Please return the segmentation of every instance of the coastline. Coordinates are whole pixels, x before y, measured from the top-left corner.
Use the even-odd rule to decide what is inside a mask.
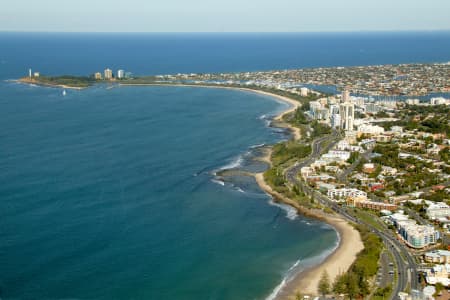
[[[155,86],[188,87],[196,87],[205,88],[224,89],[237,90],[255,93],[262,95],[268,96],[290,105],[290,108],[280,113],[280,114],[273,118],[273,120],[284,126],[276,126],[287,128],[291,131],[295,140],[299,140],[301,137],[300,129],[295,127],[290,126],[282,121],[283,117],[288,114],[294,111],[301,106],[299,102],[284,96],[279,95],[263,91],[247,88],[241,87],[217,86],[211,85],[189,84],[169,84],[147,83],[141,83],[143,84],[135,83],[128,84],[126,83],[119,83],[118,86]]]
[[[331,283],[339,273],[346,272],[354,261],[358,253],[364,248],[358,232],[348,223],[342,218],[336,215],[327,214],[320,210],[315,210],[306,208],[294,201],[275,191],[265,182],[263,173],[258,173],[254,175],[257,184],[262,190],[273,197],[274,201],[283,203],[295,208],[300,214],[323,221],[333,227],[336,231],[339,237],[339,241],[336,247],[323,261],[300,272],[287,282],[282,287],[276,295],[274,299],[291,299],[300,290],[302,294],[317,295],[317,285],[324,270],[328,272]],[[279,95],[268,92],[247,88],[190,84],[119,84],[119,86],[144,86],[193,87],[223,89],[235,90],[254,93],[270,97],[276,100],[289,104],[288,108],[277,115],[273,119],[275,126],[289,129],[292,133],[294,141],[301,139],[300,129],[283,122],[283,117],[299,108],[302,105],[297,101],[284,96]],[[85,88],[72,86],[46,84],[23,79],[15,80],[20,83],[41,85],[45,86],[80,90]],[[259,159],[271,165],[271,147],[268,147],[264,155]]]
[[[70,86],[62,84],[53,84],[40,82],[33,79],[23,78],[15,80],[14,79],[15,82],[23,84],[32,84],[40,86],[56,88],[60,88],[76,90],[81,90],[87,88],[85,87],[78,87]]]
[[[299,214],[325,222],[335,229],[339,238],[338,244],[329,256],[318,264],[309,267],[297,274],[279,290],[274,299],[279,300],[286,300],[293,299],[297,292],[310,295],[318,295],[317,288],[322,273],[326,270],[332,283],[338,275],[346,272],[354,262],[358,253],[364,248],[359,232],[340,216],[327,214],[321,210],[305,208],[298,203],[273,190],[265,181],[263,173],[258,173],[254,175],[257,184],[262,190],[273,197],[274,201],[283,203],[295,208]],[[294,111],[301,106],[299,102],[289,98],[267,92],[244,88],[220,86],[177,84],[118,84],[121,86],[171,86],[190,87],[213,88],[229,89],[238,90],[255,93],[271,97],[280,101],[290,104],[290,107],[273,118],[273,120],[289,129],[292,132],[294,140],[299,140],[301,137],[299,128],[293,127],[288,124],[281,122],[284,116]],[[259,159],[271,164],[270,156],[272,151],[270,149]]]
[[[281,202],[295,208],[302,215],[323,221],[335,229],[338,235],[338,244],[328,256],[318,264],[309,267],[298,273],[279,290],[274,299],[279,300],[286,300],[293,299],[298,292],[309,295],[318,295],[318,283],[324,271],[328,273],[331,284],[337,276],[348,271],[348,270],[355,260],[357,255],[364,247],[359,232],[343,218],[337,215],[331,215],[326,213],[321,210],[305,208],[298,203],[273,190],[267,183],[264,178],[264,173],[256,173],[255,179],[260,188],[265,192],[272,196],[275,201]],[[298,105],[283,112],[274,118],[275,122],[282,120],[283,116],[294,111],[300,106]],[[288,127],[294,134],[294,139],[297,140],[301,138],[299,129],[288,125]],[[283,101],[287,100],[290,104],[293,100],[288,98],[264,92],[264,94],[275,97]],[[270,162],[270,150],[263,159]]]
[[[340,216],[327,214],[320,210],[307,209],[296,202],[273,190],[265,181],[262,172],[255,175],[256,181],[263,191],[269,194],[277,201],[287,204],[295,208],[300,214],[320,220],[332,226],[338,234],[339,238],[339,243],[332,253],[317,265],[311,266],[297,274],[280,290],[275,299],[289,299],[299,291],[303,294],[313,295],[317,295],[317,286],[323,272],[326,270],[332,283],[338,274],[344,273],[348,270],[356,258],[356,256],[364,247],[360,237],[359,232],[355,229]]]

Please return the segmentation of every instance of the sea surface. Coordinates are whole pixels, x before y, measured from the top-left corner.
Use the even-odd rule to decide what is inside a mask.
[[[288,108],[286,104],[254,93],[231,90],[181,87],[115,87],[100,85],[79,91],[69,90],[64,97],[61,89],[19,84],[8,80],[26,75],[29,67],[44,74],[89,74],[107,67],[124,69],[137,74],[163,74],[183,72],[231,72],[319,66],[450,61],[450,34],[446,32],[417,33],[327,34],[194,34],[190,35],[170,34],[100,34],[0,33],[0,299],[270,299],[283,280],[310,264],[320,262],[335,246],[339,238],[334,230],[321,222],[298,216],[288,207],[275,205],[256,185],[252,178],[235,176],[224,180],[214,175],[220,170],[236,168],[262,171],[266,166],[254,160],[261,146],[290,138],[285,131],[270,127],[270,117]]]

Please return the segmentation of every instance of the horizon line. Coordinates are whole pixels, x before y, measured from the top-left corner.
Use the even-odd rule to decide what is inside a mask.
[[[352,30],[308,31],[63,31],[27,30],[0,30],[0,33],[62,33],[75,34],[79,33],[88,34],[328,34],[351,33],[416,33],[439,32],[450,32],[450,28],[448,29],[399,29],[401,30],[394,29],[372,30]]]

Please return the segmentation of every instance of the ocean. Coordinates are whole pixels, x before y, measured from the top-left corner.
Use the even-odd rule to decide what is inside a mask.
[[[107,68],[122,68],[135,74],[161,74],[191,72],[235,72],[318,66],[450,61],[450,33],[446,32],[417,33],[325,34],[94,34],[0,33],[0,299],[270,299],[281,282],[307,265],[321,261],[335,246],[339,238],[334,230],[321,222],[296,215],[291,208],[274,204],[270,197],[259,189],[252,178],[236,176],[222,180],[215,175],[220,170],[231,168],[262,170],[266,167],[254,159],[261,145],[272,144],[289,138],[286,132],[269,126],[271,116],[287,109],[287,105],[269,97],[243,91],[181,87],[112,87],[100,85],[79,91],[69,90],[63,97],[61,89],[19,84],[8,80],[26,75],[29,67],[44,74],[70,74],[85,75]]]

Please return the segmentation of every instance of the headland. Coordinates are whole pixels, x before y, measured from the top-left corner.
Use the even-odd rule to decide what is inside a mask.
[[[38,77],[24,77],[17,80],[17,82],[28,84],[32,84],[37,85],[49,87],[68,89],[80,90],[89,87],[96,82],[87,77],[66,76],[48,77],[40,76]]]

